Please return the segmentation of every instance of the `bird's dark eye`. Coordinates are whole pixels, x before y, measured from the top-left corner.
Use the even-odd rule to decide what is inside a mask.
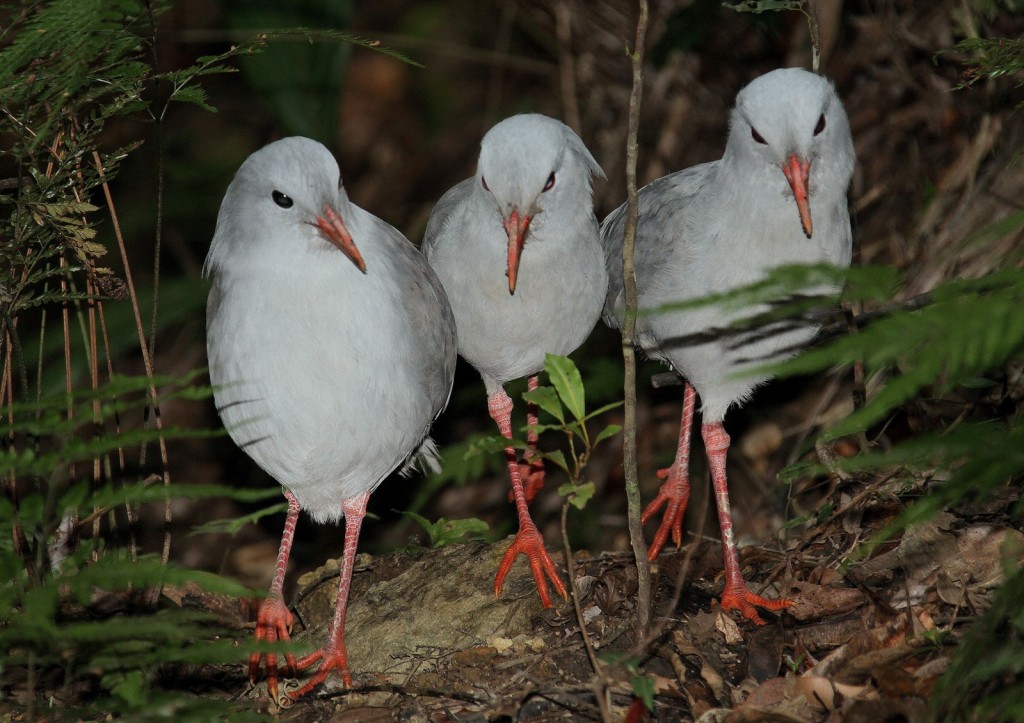
[[[485,190],[489,191],[489,188],[486,181],[484,177],[481,177],[481,180],[482,186]]]
[[[290,197],[280,191],[274,190],[272,193],[272,197],[275,203],[280,207],[286,209],[292,207],[294,202]]]
[[[767,144],[767,142],[754,127],[751,127],[751,135],[754,141],[760,144]]]
[[[543,189],[543,193],[549,191],[555,184],[555,174],[553,171],[549,176]]]
[[[825,128],[826,122],[823,113],[819,118],[817,123],[814,129],[814,135],[816,136],[820,134]]]

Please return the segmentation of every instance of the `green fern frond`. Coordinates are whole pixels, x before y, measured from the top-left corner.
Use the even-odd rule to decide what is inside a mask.
[[[999,272],[978,280],[960,280],[948,283],[932,292],[933,303],[920,309],[896,312],[871,324],[857,333],[811,351],[772,369],[781,376],[810,373],[861,359],[868,373],[898,369],[878,394],[864,406],[828,433],[832,438],[863,430],[882,419],[889,411],[912,398],[927,387],[934,387],[937,393],[944,392],[1024,353],[1024,271],[1013,269]]]

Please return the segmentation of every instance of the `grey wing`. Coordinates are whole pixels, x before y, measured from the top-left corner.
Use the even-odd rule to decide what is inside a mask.
[[[718,165],[718,161],[694,166],[658,179],[639,190],[638,226],[634,250],[634,267],[639,286],[655,274],[662,265],[668,245],[674,243],[684,227],[688,209],[694,198],[707,183]],[[605,323],[614,329],[620,327],[624,307],[624,291],[622,253],[627,215],[627,204],[623,204],[605,218],[601,225],[601,236],[609,285],[602,317]]]
[[[447,191],[436,204],[431,212],[427,223],[421,248],[422,253],[429,257],[443,233],[446,223],[469,196],[472,191],[472,186],[475,182],[475,178],[469,178],[457,184]]]
[[[412,342],[420,367],[418,375],[421,385],[434,411],[434,418],[440,414],[447,404],[453,383],[457,356],[457,341],[455,320],[445,291],[440,281],[426,260],[404,236],[388,224],[378,219],[381,231],[391,237],[394,248],[392,253],[398,277],[404,282],[403,293]]]

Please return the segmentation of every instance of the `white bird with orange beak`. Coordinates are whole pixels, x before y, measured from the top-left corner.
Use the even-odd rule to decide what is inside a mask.
[[[849,267],[853,244],[846,197],[855,161],[847,114],[830,82],[803,69],[781,69],[755,79],[738,93],[723,158],[662,177],[640,190],[635,265],[639,309],[654,310],[671,303],[706,298],[761,281],[774,268],[789,264],[826,264]],[[726,457],[730,440],[721,423],[729,407],[743,403],[768,377],[751,369],[792,356],[818,332],[816,321],[796,322],[744,335],[726,331],[731,323],[751,316],[760,309],[726,309],[719,304],[639,315],[637,319],[636,341],[650,356],[669,365],[686,380],[678,450],[673,464],[657,474],[666,481],[642,515],[645,522],[666,507],[648,555],[654,560],[669,536],[680,545],[682,521],[689,495],[688,462],[695,396],[702,400],[702,434],[711,469],[722,536],[726,582],[721,606],[738,610],[754,623],[763,623],[754,606],[776,611],[789,603],[754,595],[743,582],[734,541],[726,477]],[[610,283],[604,319],[615,328],[622,324],[624,304],[622,252],[626,207],[622,205],[605,220],[601,229]],[[814,288],[815,293],[838,294],[840,288]]]
[[[445,287],[455,315],[461,355],[481,373],[486,389],[490,414],[505,437],[512,438],[512,402],[502,385],[529,375],[529,388],[535,388],[547,354],[568,355],[584,342],[599,317],[608,285],[592,198],[592,176],[604,173],[578,136],[562,122],[535,113],[512,116],[494,126],[483,138],[476,175],[454,186],[440,200],[429,218],[422,249]],[[527,556],[543,605],[550,606],[545,574],[562,597],[567,594],[528,511],[528,503],[543,481],[543,466],[530,452],[522,465],[511,447],[505,449],[519,524],[518,535],[499,566],[494,588],[500,595],[503,579],[519,553]],[[535,410],[528,414],[529,423],[536,423]],[[535,446],[536,434],[529,434],[528,441]]]
[[[282,599],[283,582],[300,509],[318,522],[346,521],[338,596],[325,647],[301,659],[286,658],[290,674],[318,663],[316,673],[290,697],[302,696],[334,673],[351,687],[344,633],[348,594],[361,524],[371,492],[395,470],[407,471],[416,461],[436,466],[436,450],[428,435],[430,425],[446,404],[453,382],[457,351],[454,320],[441,284],[414,246],[397,230],[349,201],[335,159],[325,147],[311,139],[295,137],[276,141],[253,153],[242,165],[225,194],[204,272],[213,276],[207,311],[207,339],[210,374],[218,411],[233,441],[285,488],[288,511],[271,588],[258,613],[256,639],[269,642],[288,640],[293,617]],[[266,654],[268,686],[276,702],[278,673],[276,653]],[[250,657],[250,679],[258,672],[261,655]]]

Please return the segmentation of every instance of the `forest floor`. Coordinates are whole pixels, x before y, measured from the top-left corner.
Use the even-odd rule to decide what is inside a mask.
[[[465,543],[358,558],[346,635],[354,684],[347,690],[334,678],[316,693],[277,710],[263,682],[249,686],[241,664],[185,674],[191,688],[208,687],[207,694],[245,700],[286,720],[368,721],[373,720],[601,720],[595,691],[605,691],[613,720],[645,720],[633,690],[653,691],[653,720],[750,721],[926,721],[930,693],[961,639],[1004,579],[1007,560],[1024,556],[1024,537],[1010,511],[1022,490],[1009,486],[1001,496],[941,514],[858,560],[850,554],[858,541],[868,540],[898,513],[897,494],[906,494],[906,480],[881,479],[843,484],[839,504],[781,551],[747,546],[740,554],[751,589],[792,600],[792,605],[778,614],[762,613],[767,623],[759,627],[719,608],[721,557],[718,543],[704,540],[661,555],[654,566],[654,640],[637,639],[637,575],[631,554],[576,552],[571,575],[591,646],[601,669],[597,674],[585,649],[573,604],[555,597],[555,607],[543,609],[525,562],[516,564],[501,596],[493,596],[493,573],[507,544]],[[337,562],[303,576],[296,598],[296,641],[312,647],[322,643],[336,593]],[[174,592],[181,603],[216,610],[245,637],[251,635],[236,602]],[[301,679],[281,681],[281,692],[295,689]],[[564,575],[564,555],[552,555]],[[634,688],[636,675],[646,680]]]

